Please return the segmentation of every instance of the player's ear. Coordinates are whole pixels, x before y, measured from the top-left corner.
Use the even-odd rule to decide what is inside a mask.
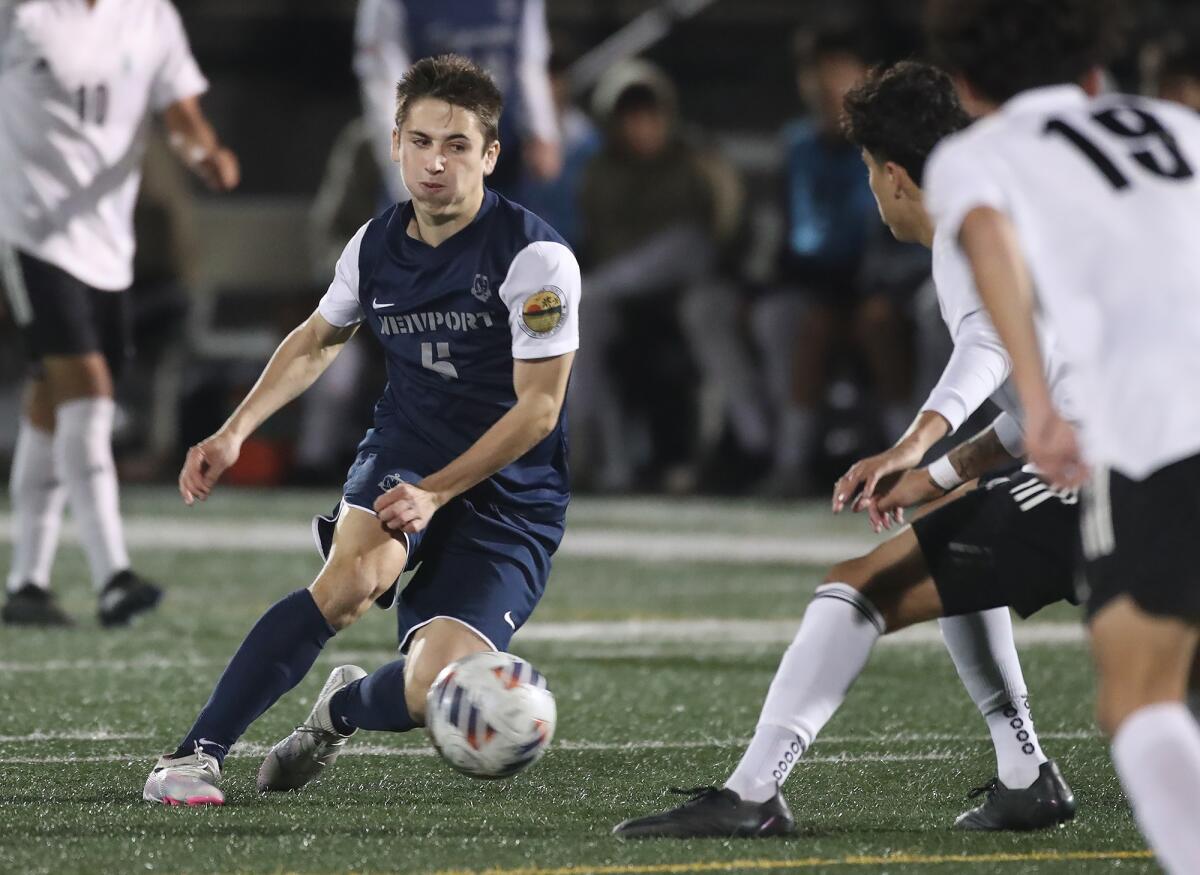
[[[400,132],[398,127],[393,127],[391,138],[391,161],[398,163],[400,160]]]
[[[919,199],[920,193],[919,187],[915,183],[906,169],[900,165],[893,162],[887,162],[886,168],[893,186],[896,199],[906,198],[911,199]]]
[[[484,150],[482,162],[484,176],[490,175],[493,171],[496,165],[500,151],[500,141],[497,139],[491,142]]]

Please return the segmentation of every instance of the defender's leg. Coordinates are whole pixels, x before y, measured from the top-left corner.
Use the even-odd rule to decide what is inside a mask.
[[[1193,827],[1194,814],[1200,807],[1200,730],[1184,702],[1199,635],[1194,625],[1181,619],[1149,615],[1128,596],[1120,596],[1098,611],[1091,624],[1092,649],[1098,672],[1098,719],[1103,730],[1111,736],[1113,763],[1128,794],[1139,825],[1169,873],[1195,872],[1200,864],[1200,836]]]
[[[346,506],[338,521],[330,554],[315,582],[307,589],[296,590],[270,608],[254,626],[220,678],[211,697],[174,754],[160,760],[147,783],[144,797],[150,801],[164,801],[190,788],[177,776],[181,769],[198,769],[206,774],[196,778],[214,786],[227,751],[253,721],[305,676],[330,638],[358,618],[402,571],[408,558],[405,545],[385,533],[372,513]],[[319,756],[329,762],[337,752],[323,749],[339,740],[328,720],[328,700],[338,688],[366,673],[345,672],[327,684],[301,732]],[[196,796],[210,803],[216,797],[206,791]],[[318,732],[303,732],[311,724]]]
[[[50,589],[51,570],[58,543],[66,494],[54,466],[54,407],[45,379],[38,377],[28,380],[10,475],[9,488],[13,511],[13,542],[12,559],[7,581],[7,598],[0,617],[6,623],[18,625],[69,626],[73,622],[57,603]]]

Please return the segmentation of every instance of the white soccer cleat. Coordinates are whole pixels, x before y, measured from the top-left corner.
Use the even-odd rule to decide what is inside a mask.
[[[325,769],[334,762],[349,738],[334,729],[330,715],[329,702],[334,694],[349,684],[366,676],[367,672],[355,665],[338,666],[332,671],[307,719],[287,737],[273,746],[260,767],[257,778],[258,789],[262,792],[282,791],[299,789],[322,774]]]
[[[221,767],[216,758],[206,753],[197,745],[194,754],[183,757],[161,757],[147,779],[143,793],[143,800],[176,806],[223,805],[225,796],[217,786],[221,780]]]

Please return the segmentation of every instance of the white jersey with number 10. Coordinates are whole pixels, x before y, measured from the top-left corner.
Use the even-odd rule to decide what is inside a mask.
[[[117,291],[131,284],[133,247],[132,213],[139,183],[147,116],[175,102],[201,93],[208,87],[191,54],[178,13],[168,0],[102,0],[90,6],[85,0],[0,0],[0,191],[0,241],[54,265],[90,286]]]

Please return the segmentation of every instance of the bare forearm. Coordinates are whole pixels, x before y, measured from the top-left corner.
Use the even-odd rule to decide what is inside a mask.
[[[168,132],[171,147],[185,164],[192,166],[220,147],[219,139],[214,129],[200,110],[197,102],[193,97],[168,108],[164,115],[164,119]]]
[[[964,482],[978,477],[993,469],[1016,461],[1005,448],[994,427],[989,427],[951,450],[947,456],[955,471]]]
[[[337,355],[351,331],[334,344],[323,345],[310,320],[297,327],[282,341],[253,387],[222,428],[242,441],[251,434],[268,418],[307,389],[325,370]]]
[[[437,494],[440,505],[464,492],[522,456],[544,439],[556,426],[560,406],[551,398],[521,399],[489,429],[465,452],[444,468],[425,478],[418,486],[422,489]]]
[[[897,448],[903,448],[909,454],[916,457],[917,461],[939,440],[949,433],[950,425],[947,419],[939,413],[929,410],[925,410],[920,412],[908,429],[896,444]]]

